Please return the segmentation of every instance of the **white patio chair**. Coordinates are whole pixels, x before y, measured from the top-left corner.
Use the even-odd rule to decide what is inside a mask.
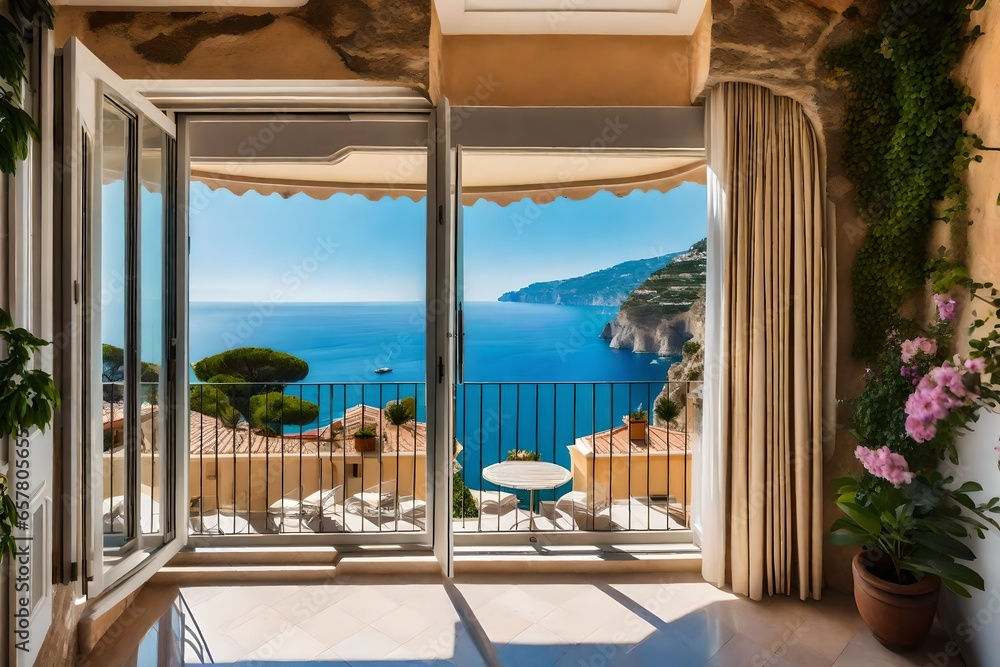
[[[303,514],[313,514],[321,516],[333,515],[335,516],[339,513],[337,510],[343,502],[343,494],[344,490],[343,485],[338,485],[325,491],[321,489],[302,499]]]
[[[397,497],[394,491],[389,490],[392,485],[392,481],[388,481],[373,486],[360,493],[353,494],[345,503],[346,511],[369,518],[375,518],[396,517],[398,510]]]
[[[425,524],[426,512],[426,502],[422,500],[417,499],[412,496],[405,496],[399,499],[397,506],[397,515],[400,520],[408,522],[418,528],[423,529]]]
[[[268,531],[281,532],[281,527],[286,520],[305,518],[307,513],[304,506],[302,495],[303,487],[300,485],[280,499],[271,504],[268,508],[266,514],[266,526]]]

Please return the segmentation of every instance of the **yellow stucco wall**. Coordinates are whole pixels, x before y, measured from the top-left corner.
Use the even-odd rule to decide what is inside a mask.
[[[645,106],[686,106],[690,104],[689,49],[690,38],[667,36],[539,35],[444,35],[442,43],[441,66],[441,94],[447,96],[453,104],[512,106]],[[484,81],[489,83],[489,93],[483,97]]]

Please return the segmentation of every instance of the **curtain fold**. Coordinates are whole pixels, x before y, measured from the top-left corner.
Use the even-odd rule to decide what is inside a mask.
[[[714,88],[708,101],[709,243],[707,334],[703,432],[698,497],[704,577],[719,586],[726,580],[727,565],[734,592],[756,599],[797,589],[801,598],[819,598],[822,585],[822,475],[824,418],[831,399],[822,373],[834,333],[826,320],[828,303],[826,210],[821,149],[811,123],[799,103],[749,83],[723,83]]]

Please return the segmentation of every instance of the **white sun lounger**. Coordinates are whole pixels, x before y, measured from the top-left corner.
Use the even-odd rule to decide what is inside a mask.
[[[518,508],[519,500],[515,494],[501,491],[484,491],[476,489],[469,489],[479,511],[484,514],[502,515]]]

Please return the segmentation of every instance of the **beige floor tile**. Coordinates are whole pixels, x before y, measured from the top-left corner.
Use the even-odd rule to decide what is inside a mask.
[[[498,650],[498,656],[503,664],[518,667],[550,667],[554,664],[571,648],[559,635],[539,625],[532,625]]]
[[[386,660],[420,660],[424,661],[445,660],[451,660],[455,654],[457,637],[456,630],[462,627],[447,623],[436,623],[419,633],[386,656]]]
[[[807,647],[802,644],[793,641],[786,644],[775,651],[775,655],[768,664],[768,667],[831,667],[833,661]]]
[[[900,651],[892,651],[883,647],[867,628],[863,624],[849,644],[857,646],[868,653],[876,656],[888,664],[900,667],[907,667],[911,665],[921,665],[932,664],[929,655],[938,653],[940,649],[948,640],[941,627],[936,621],[927,638],[921,646],[912,650]],[[964,664],[960,658],[949,658],[949,662],[939,667],[960,667]]]
[[[583,642],[601,626],[605,617],[592,611],[580,612],[570,610],[563,607],[559,607],[541,619],[536,623],[560,636],[569,643],[575,644]],[[609,608],[607,613],[611,613]]]
[[[318,640],[300,628],[294,625],[284,629],[282,633],[266,642],[258,648],[247,655],[244,659],[251,661],[260,661],[264,662],[278,660],[282,661],[299,660],[311,660],[331,647],[327,644]]]
[[[298,626],[310,635],[330,647],[347,638],[354,633],[364,628],[366,624],[344,610],[331,606],[306,619],[299,622]]]
[[[219,663],[226,663],[235,662],[248,653],[248,651],[245,646],[223,634],[206,634],[205,640],[214,662]]]
[[[495,600],[515,610],[523,617],[531,622],[535,622],[554,610],[557,606],[539,596],[541,587],[537,586],[514,586],[501,593]]]
[[[204,602],[230,588],[226,586],[194,586],[182,588],[180,591],[188,605],[193,607]]]
[[[733,637],[706,663],[706,667],[764,667],[772,657],[771,653],[745,636],[738,634]]]
[[[585,638],[582,643],[587,644],[635,644],[644,640],[658,630],[642,617],[628,610],[622,610],[622,613],[612,613],[602,618],[597,629]]]
[[[834,663],[833,667],[896,667],[901,663],[894,661],[887,660],[888,655],[880,653],[876,654],[852,642],[848,644],[841,656]]]
[[[269,607],[295,623],[302,621],[331,606],[351,593],[351,589],[343,586],[330,585],[303,587],[298,591]]]
[[[282,634],[282,633],[294,626],[291,622],[282,616],[268,609],[254,614],[242,623],[226,632],[227,636],[245,646],[248,652],[253,651]]]
[[[382,594],[377,587],[370,586],[354,587],[354,591],[334,604],[335,607],[357,618],[364,623],[369,624],[377,620],[389,612],[399,607],[399,603]]]
[[[503,645],[525,630],[532,622],[526,619],[516,610],[499,601],[495,600],[485,604],[475,611],[475,617],[488,637],[494,644]]]
[[[367,662],[384,660],[388,654],[397,649],[400,644],[374,628],[370,626],[366,626],[333,646],[334,651],[348,662]]]
[[[403,645],[428,628],[435,624],[435,617],[415,610],[408,604],[403,604],[370,624],[373,627]]]

